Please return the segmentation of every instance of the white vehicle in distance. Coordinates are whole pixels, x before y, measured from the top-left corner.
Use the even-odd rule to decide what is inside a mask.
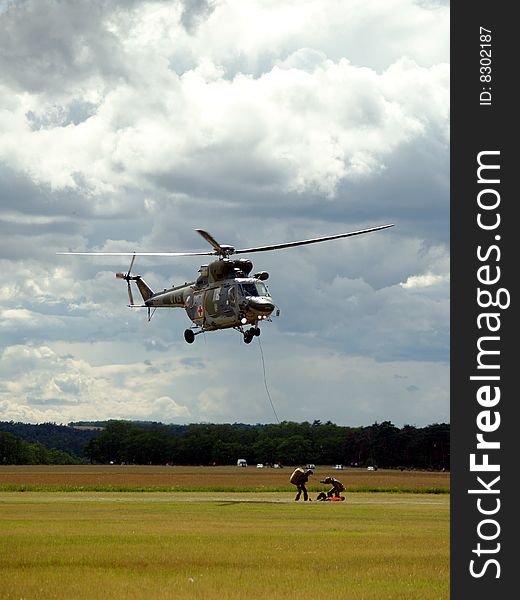
[[[344,468],[345,467],[341,464],[337,464],[333,466],[333,469],[338,470],[343,470]]]
[[[257,468],[264,468],[264,464],[262,463],[258,463],[257,466]]]

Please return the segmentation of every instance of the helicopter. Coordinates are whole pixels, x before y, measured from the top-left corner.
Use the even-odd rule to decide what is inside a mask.
[[[234,255],[269,251],[311,244],[359,235],[392,227],[393,223],[361,230],[292,242],[240,249],[217,242],[211,234],[201,229],[195,229],[212,247],[213,251],[199,252],[60,252],[56,254],[64,255],[132,256],[127,273],[117,272],[115,277],[126,281],[130,308],[147,308],[149,322],[158,307],[184,308],[193,325],[184,331],[184,340],[191,345],[200,333],[232,328],[240,332],[246,344],[250,344],[254,337],[260,335],[260,323],[269,320],[276,307],[265,282],[270,277],[266,271],[259,271],[251,275],[253,264],[248,258],[230,258]],[[145,282],[140,275],[133,275],[132,270],[136,256],[159,256],[163,257],[186,256],[217,256],[216,260],[200,267],[196,280],[155,292]],[[143,304],[134,304],[131,282],[135,283],[142,298]]]

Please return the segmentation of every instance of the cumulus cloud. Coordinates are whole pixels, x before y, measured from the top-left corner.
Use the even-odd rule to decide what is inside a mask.
[[[443,283],[447,280],[447,275],[442,275],[430,273],[426,273],[422,275],[411,276],[407,278],[406,282],[399,284],[404,288],[408,289],[428,287]]]
[[[238,74],[229,82],[222,69],[206,59],[180,77],[165,68],[160,83],[156,71],[143,73],[141,85],[117,84],[99,103],[94,114],[82,122],[65,124],[61,122],[35,129],[33,125],[40,98],[23,96],[4,116],[5,134],[0,145],[0,154],[11,168],[23,171],[36,182],[47,184],[54,189],[85,187],[98,192],[110,192],[129,185],[151,186],[160,184],[172,192],[184,192],[195,185],[202,191],[209,192],[220,178],[228,181],[227,190],[240,189],[245,192],[257,186],[280,193],[312,191],[332,198],[340,181],[364,178],[378,173],[385,168],[385,157],[401,146],[430,134],[447,140],[447,66],[425,69],[410,61],[393,65],[381,75],[370,69],[354,67],[346,58],[336,62],[325,60],[311,72],[295,68],[276,67],[258,78]],[[43,113],[38,119],[50,118]]]
[[[385,168],[385,158],[399,146],[428,135],[448,139],[448,67],[446,62],[422,65],[409,57],[397,57],[382,70],[354,64],[347,56],[299,45],[309,34],[312,18],[330,26],[335,15],[346,25],[349,11],[330,1],[328,15],[318,3],[287,3],[279,8],[271,3],[182,3],[148,3],[110,14],[106,3],[97,3],[87,19],[81,4],[73,2],[64,8],[50,0],[43,3],[25,2],[4,14],[5,45],[14,59],[9,61],[2,125],[4,132],[0,149],[5,164],[54,189],[83,188],[105,193],[132,185],[151,186],[159,182],[171,192],[183,192],[197,184],[206,193],[228,180],[227,193],[237,187],[246,192],[259,185],[278,192],[312,190],[332,197],[340,181],[376,174]],[[234,52],[248,56],[269,50],[272,54],[292,30],[289,39],[296,49],[285,47],[286,55],[255,75],[250,69],[228,72],[233,59],[222,39],[204,35],[209,32],[224,33],[230,26],[239,28],[243,37],[229,36]],[[204,51],[198,46],[195,63],[181,72],[172,68],[171,55],[180,47],[193,47],[193,36],[183,33],[183,19],[192,22],[196,15],[204,21],[204,31],[197,32],[199,44],[204,40]],[[407,8],[425,15],[432,13],[398,1],[393,9]],[[55,89],[64,81],[68,87],[57,97]],[[255,23],[255,32],[244,31],[244,23]],[[35,27],[41,28],[41,43],[35,42]],[[232,16],[235,22],[224,26],[223,19]],[[27,80],[33,74],[37,82]]]
[[[0,387],[0,401],[14,420],[23,415],[31,421],[54,421],[65,422],[75,419],[133,418],[154,420],[162,418],[169,421],[189,417],[191,411],[184,405],[170,396],[161,394],[159,390],[179,376],[180,368],[170,364],[161,364],[159,371],[150,378],[146,377],[147,366],[143,363],[127,362],[105,362],[101,365],[75,358],[69,354],[59,354],[47,346],[9,346],[2,352],[0,372],[2,376]]]

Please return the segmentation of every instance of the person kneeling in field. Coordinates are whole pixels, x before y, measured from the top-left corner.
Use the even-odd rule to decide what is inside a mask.
[[[335,498],[339,499],[342,498],[341,494],[345,489],[344,485],[338,480],[333,477],[329,476],[319,482],[322,483],[332,485],[332,487],[325,495],[325,492],[320,492],[317,499],[320,500],[326,500]]]
[[[297,487],[297,493],[295,498],[295,502],[299,500],[302,492],[304,497],[304,501],[310,501],[310,498],[308,496],[308,492],[305,486],[308,480],[309,476],[313,474],[313,471],[310,469],[305,470],[302,468],[296,468],[293,472],[290,478],[290,482]]]

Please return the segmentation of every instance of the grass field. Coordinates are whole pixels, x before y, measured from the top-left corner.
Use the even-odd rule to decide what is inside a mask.
[[[96,600],[100,599],[151,600],[195,598],[211,599],[320,598],[330,596],[346,600],[422,599],[449,599],[449,494],[349,493],[348,485],[365,486],[366,475],[382,477],[382,487],[409,487],[412,479],[426,488],[449,486],[449,476],[433,483],[435,474],[402,473],[404,479],[384,479],[384,472],[366,473],[340,472],[335,475],[347,484],[347,501],[339,503],[293,502],[293,488],[287,485],[289,469],[279,471],[229,468],[212,469],[115,467],[111,468],[0,467],[0,485],[77,486],[119,486],[150,489],[173,485],[201,491],[172,492],[58,491],[24,492],[0,491],[0,599],[5,600]],[[234,473],[246,491],[214,491],[215,487],[235,488]],[[288,491],[261,491],[285,486]],[[316,480],[326,474],[317,469]]]
[[[13,489],[71,490],[81,488],[104,491],[111,487],[116,491],[131,489],[161,491],[186,491],[195,490],[230,491],[262,490],[282,491],[295,489],[288,483],[292,468],[276,469],[258,469],[254,467],[241,468],[232,466],[206,467],[109,465],[53,466],[38,465],[34,466],[0,466],[0,491]],[[308,489],[328,489],[318,481],[328,475],[334,476],[344,483],[348,491],[397,490],[412,492],[449,492],[451,474],[439,472],[384,470],[370,472],[364,469],[348,469],[337,471],[319,465],[309,480]]]

